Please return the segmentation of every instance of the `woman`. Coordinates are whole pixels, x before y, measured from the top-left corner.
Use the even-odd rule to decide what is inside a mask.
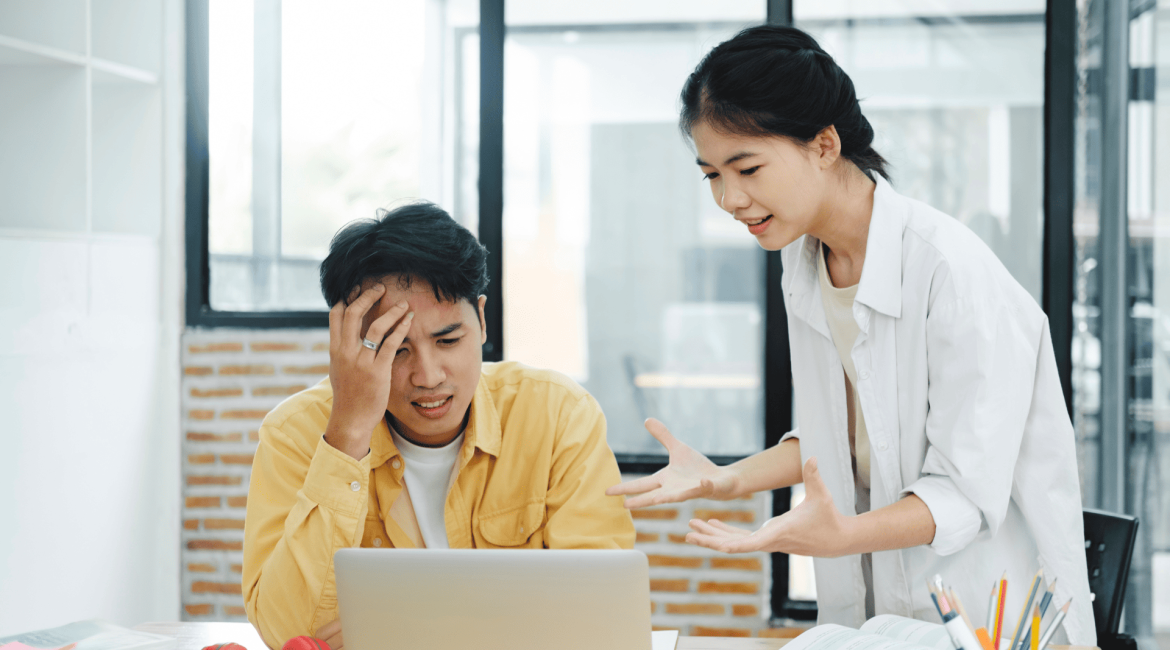
[[[973,619],[985,620],[989,591],[1006,569],[1009,582],[1005,634],[1010,635],[1036,571],[1044,568],[1045,585],[1057,577],[1054,606],[1074,599],[1064,627],[1072,644],[1096,643],[1083,544],[1082,515],[1074,435],[1064,403],[1045,314],[982,241],[954,219],[895,192],[887,181],[886,162],[872,147],[873,131],[861,112],[851,80],[810,36],[794,28],[762,26],[745,30],[709,53],[685,83],[680,124],[692,141],[716,202],[749,230],[766,250],[782,250],[784,299],[787,310],[798,426],[776,446],[732,465],[719,468],[652,419],[646,426],[669,452],[669,465],[654,475],[609,488],[610,495],[631,495],[626,507],[634,508],[695,498],[729,499],[804,482],[807,497],[800,505],[752,533],[715,521],[692,520],[688,542],[727,552],[784,552],[814,557],[820,621],[856,626],[875,614],[890,613],[938,621],[924,581],[938,573],[959,593]]]

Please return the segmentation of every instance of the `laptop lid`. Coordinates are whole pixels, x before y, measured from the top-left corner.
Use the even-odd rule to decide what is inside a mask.
[[[627,550],[512,550],[372,549],[350,548],[337,551],[334,561],[343,634],[347,650],[421,650],[471,648],[479,650],[598,650],[650,650],[651,644],[648,561],[642,552]]]

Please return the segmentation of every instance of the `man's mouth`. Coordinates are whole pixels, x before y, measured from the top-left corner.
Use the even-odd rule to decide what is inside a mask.
[[[453,395],[440,398],[430,398],[422,400],[412,401],[411,403],[417,412],[424,417],[435,419],[445,416],[449,409],[453,400]]]

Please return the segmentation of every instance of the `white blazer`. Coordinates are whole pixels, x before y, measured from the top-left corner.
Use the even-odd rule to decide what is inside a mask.
[[[852,351],[871,450],[871,510],[876,510],[914,492],[927,504],[937,526],[931,545],[872,554],[875,611],[939,622],[924,581],[936,573],[955,588],[974,620],[985,621],[992,587],[1006,569],[1009,582],[1004,636],[1011,636],[1035,571],[1043,566],[1045,583],[1059,577],[1053,607],[1075,598],[1064,625],[1071,644],[1096,645],[1087,576],[1080,488],[1074,433],[1063,398],[1045,313],[982,241],[958,221],[922,203],[897,194],[884,179],[878,178],[863,270],[852,311],[861,330]],[[817,273],[818,240],[806,235],[783,249],[783,288],[788,317],[797,428],[784,437],[799,437],[802,460],[813,456],[840,512],[855,513],[855,495],[848,440],[844,372],[826,322]],[[865,619],[865,590],[859,556],[814,560],[820,622],[859,626]]]

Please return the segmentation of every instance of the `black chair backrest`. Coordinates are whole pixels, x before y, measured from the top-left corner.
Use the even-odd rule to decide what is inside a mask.
[[[1135,542],[1138,523],[1137,517],[1089,509],[1084,509],[1084,532],[1090,591],[1094,594],[1093,609],[1099,646],[1104,647],[1101,641],[1116,637],[1123,607],[1130,563]]]

